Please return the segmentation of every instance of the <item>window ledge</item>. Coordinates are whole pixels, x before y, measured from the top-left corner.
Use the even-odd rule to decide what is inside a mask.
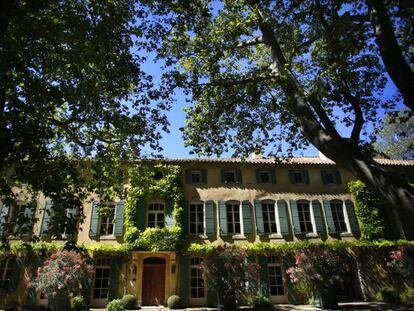
[[[305,236],[309,238],[316,238],[320,236],[316,233],[306,233]]]
[[[348,232],[343,232],[339,234],[341,237],[353,237],[354,235],[352,233]]]
[[[283,237],[283,235],[282,234],[278,234],[272,233],[274,234],[269,234],[269,238],[274,239],[282,239]]]
[[[113,235],[100,235],[99,238],[101,240],[114,240],[117,238]]]
[[[245,240],[246,238],[246,236],[241,234],[236,234],[238,235],[232,235],[232,239],[237,240]]]

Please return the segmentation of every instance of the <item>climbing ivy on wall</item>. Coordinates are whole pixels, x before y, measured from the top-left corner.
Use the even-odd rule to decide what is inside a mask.
[[[350,181],[348,184],[348,188],[352,195],[355,201],[355,209],[358,220],[360,224],[361,232],[361,239],[370,241],[374,241],[380,239],[384,237],[384,226],[381,217],[380,212],[377,206],[379,200],[376,194],[367,187],[363,182],[359,181]]]
[[[181,203],[183,199],[183,193],[181,181],[181,170],[179,166],[149,161],[140,163],[131,167],[129,171],[129,186],[127,192],[127,197],[125,207],[125,217],[124,221],[125,231],[124,240],[134,248],[138,249],[156,251],[162,250],[167,251],[177,250],[180,246],[183,240],[180,219],[182,211]],[[150,199],[160,199],[166,203],[165,218],[168,225],[164,228],[145,228],[146,211],[146,205]]]

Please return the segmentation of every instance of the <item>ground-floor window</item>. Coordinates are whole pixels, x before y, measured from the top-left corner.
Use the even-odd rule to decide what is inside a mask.
[[[193,298],[204,298],[205,296],[205,291],[203,275],[202,267],[203,259],[199,257],[193,257],[195,258],[191,258],[190,265],[190,297]]]
[[[110,266],[110,259],[108,258],[99,258],[96,262],[93,291],[93,298],[96,299],[106,299],[108,298],[109,288],[109,282],[110,276],[109,278]]]
[[[10,282],[12,271],[12,261],[14,261],[10,258],[7,258],[0,260],[0,280],[1,284],[6,285]]]
[[[283,272],[280,258],[276,256],[269,256],[268,259],[269,284],[270,294],[272,296],[282,296],[286,293],[284,291]]]

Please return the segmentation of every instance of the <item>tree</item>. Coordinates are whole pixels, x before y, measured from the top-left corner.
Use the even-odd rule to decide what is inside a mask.
[[[390,114],[385,116],[381,127],[378,133],[378,139],[374,146],[379,153],[390,158],[405,159],[414,159],[414,115],[407,115],[407,111],[401,111],[398,115]],[[397,122],[401,119],[408,119],[404,122]]]
[[[1,201],[9,206],[15,204],[16,194],[11,187],[23,185],[27,188],[32,199],[41,192],[52,200],[55,214],[61,214],[56,223],[72,223],[65,214],[68,208],[78,209],[82,216],[82,203],[91,191],[96,191],[103,200],[122,193],[123,165],[138,156],[141,147],[146,146],[159,151],[160,130],[166,129],[167,121],[162,112],[168,108],[168,90],[155,88],[152,78],[142,70],[141,65],[144,60],[134,38],[140,35],[141,29],[136,21],[140,14],[133,0],[107,1],[64,1],[44,0],[38,1],[6,0],[0,2],[0,174]]]
[[[166,1],[146,3],[152,12],[146,16],[146,28],[149,33],[156,31],[159,36],[150,43],[158,46],[158,51],[170,70],[165,73],[165,79],[186,90],[194,106],[188,109],[184,138],[197,154],[219,154],[231,148],[239,155],[247,155],[253,148],[272,146],[275,155],[284,148],[282,142],[289,142],[288,154],[310,143],[331,159],[348,170],[359,179],[379,192],[394,209],[403,209],[413,214],[414,189],[398,176],[388,171],[373,160],[370,145],[372,138],[365,125],[379,120],[378,112],[383,109],[387,111],[394,107],[395,102],[382,96],[387,79],[377,47],[370,32],[371,26],[365,22],[357,23],[345,17],[344,1],[269,1],[247,0],[243,1],[222,1],[213,5],[209,2],[197,1],[177,3]],[[413,231],[407,222],[400,235],[414,237]]]

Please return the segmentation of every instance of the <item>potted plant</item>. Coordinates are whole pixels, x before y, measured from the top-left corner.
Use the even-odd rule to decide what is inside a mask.
[[[89,277],[93,270],[93,267],[87,263],[87,260],[80,255],[74,252],[64,251],[58,251],[50,256],[37,271],[36,279],[32,284],[37,290],[45,295],[48,299],[49,307],[53,310],[58,310],[62,311],[66,310],[70,310],[70,298],[79,294],[81,290],[81,284],[85,277]]]
[[[320,247],[316,247],[298,251],[295,255],[295,265],[286,271],[290,278],[292,283],[296,284],[303,281],[313,292],[316,306],[325,309],[333,309],[338,308],[338,302],[335,289],[349,270],[349,264],[346,256],[333,250]]]

